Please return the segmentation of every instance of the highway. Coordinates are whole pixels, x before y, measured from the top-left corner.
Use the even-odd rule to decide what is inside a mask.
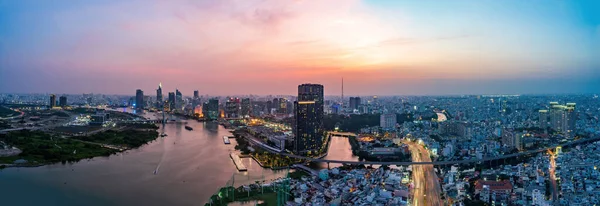
[[[556,204],[558,201],[558,188],[556,178],[556,171],[555,173],[556,165],[556,160],[555,162],[556,155],[551,151],[553,150],[548,150],[550,161],[550,165],[549,172],[550,180],[552,188],[552,199]]]
[[[413,183],[413,204],[411,204],[415,206],[424,205],[443,205],[440,196],[441,192],[441,188],[439,184],[438,178],[433,168],[433,165],[430,164],[426,165],[412,165]],[[417,143],[409,141],[404,141],[405,144],[407,144],[412,155],[412,160],[415,162],[431,162],[430,154],[423,146]]]

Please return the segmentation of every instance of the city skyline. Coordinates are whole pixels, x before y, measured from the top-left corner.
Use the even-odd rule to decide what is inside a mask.
[[[345,95],[405,95],[590,93],[600,90],[600,39],[600,15],[593,11],[600,5],[593,1],[481,1],[459,1],[430,3],[397,1],[339,1],[333,2],[311,1],[199,1],[194,3],[173,1],[83,2],[67,1],[45,2],[0,1],[0,92],[35,93],[88,93],[129,94],[136,89],[151,91],[161,81],[168,92],[179,88],[186,95],[197,89],[203,94],[216,95],[256,94],[294,94],[296,85],[306,83],[321,84],[328,88],[325,95],[341,95],[341,77],[345,79]]]

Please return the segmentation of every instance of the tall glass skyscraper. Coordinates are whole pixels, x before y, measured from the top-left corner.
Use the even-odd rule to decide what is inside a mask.
[[[138,109],[144,109],[144,95],[142,90],[141,89],[137,89],[136,92],[136,104],[135,108]]]
[[[163,103],[162,87],[162,83],[159,83],[159,86],[157,90],[156,89],[157,93],[157,98],[156,102],[157,100],[156,106],[157,108],[161,108]]]
[[[294,152],[298,154],[314,154],[320,150],[323,144],[324,134],[323,120],[324,114],[324,92],[323,85],[315,84],[303,84],[298,86],[298,96],[297,100],[294,104],[295,108],[295,119],[296,121],[294,129]]]

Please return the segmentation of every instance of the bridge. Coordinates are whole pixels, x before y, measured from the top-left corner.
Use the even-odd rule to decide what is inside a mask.
[[[412,165],[446,165],[465,164],[485,162],[504,159],[520,156],[522,156],[534,154],[557,148],[558,147],[566,147],[573,146],[585,143],[599,141],[600,137],[594,137],[574,141],[549,147],[532,150],[500,156],[494,157],[490,157],[479,159],[458,160],[450,161],[419,162],[387,162],[365,161],[357,161],[335,160],[328,160],[296,155],[283,152],[277,152],[272,150],[266,149],[266,151],[271,153],[289,157],[294,158],[306,160],[311,162],[328,163],[333,163],[353,165],[401,165],[405,166]]]

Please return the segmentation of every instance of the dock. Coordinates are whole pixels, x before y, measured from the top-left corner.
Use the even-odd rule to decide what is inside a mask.
[[[227,136],[223,136],[224,145],[225,144],[230,144],[229,137]]]
[[[240,171],[247,171],[247,169],[241,160],[241,159],[237,154],[231,153],[230,152],[230,156],[233,161],[235,165],[239,172]]]

